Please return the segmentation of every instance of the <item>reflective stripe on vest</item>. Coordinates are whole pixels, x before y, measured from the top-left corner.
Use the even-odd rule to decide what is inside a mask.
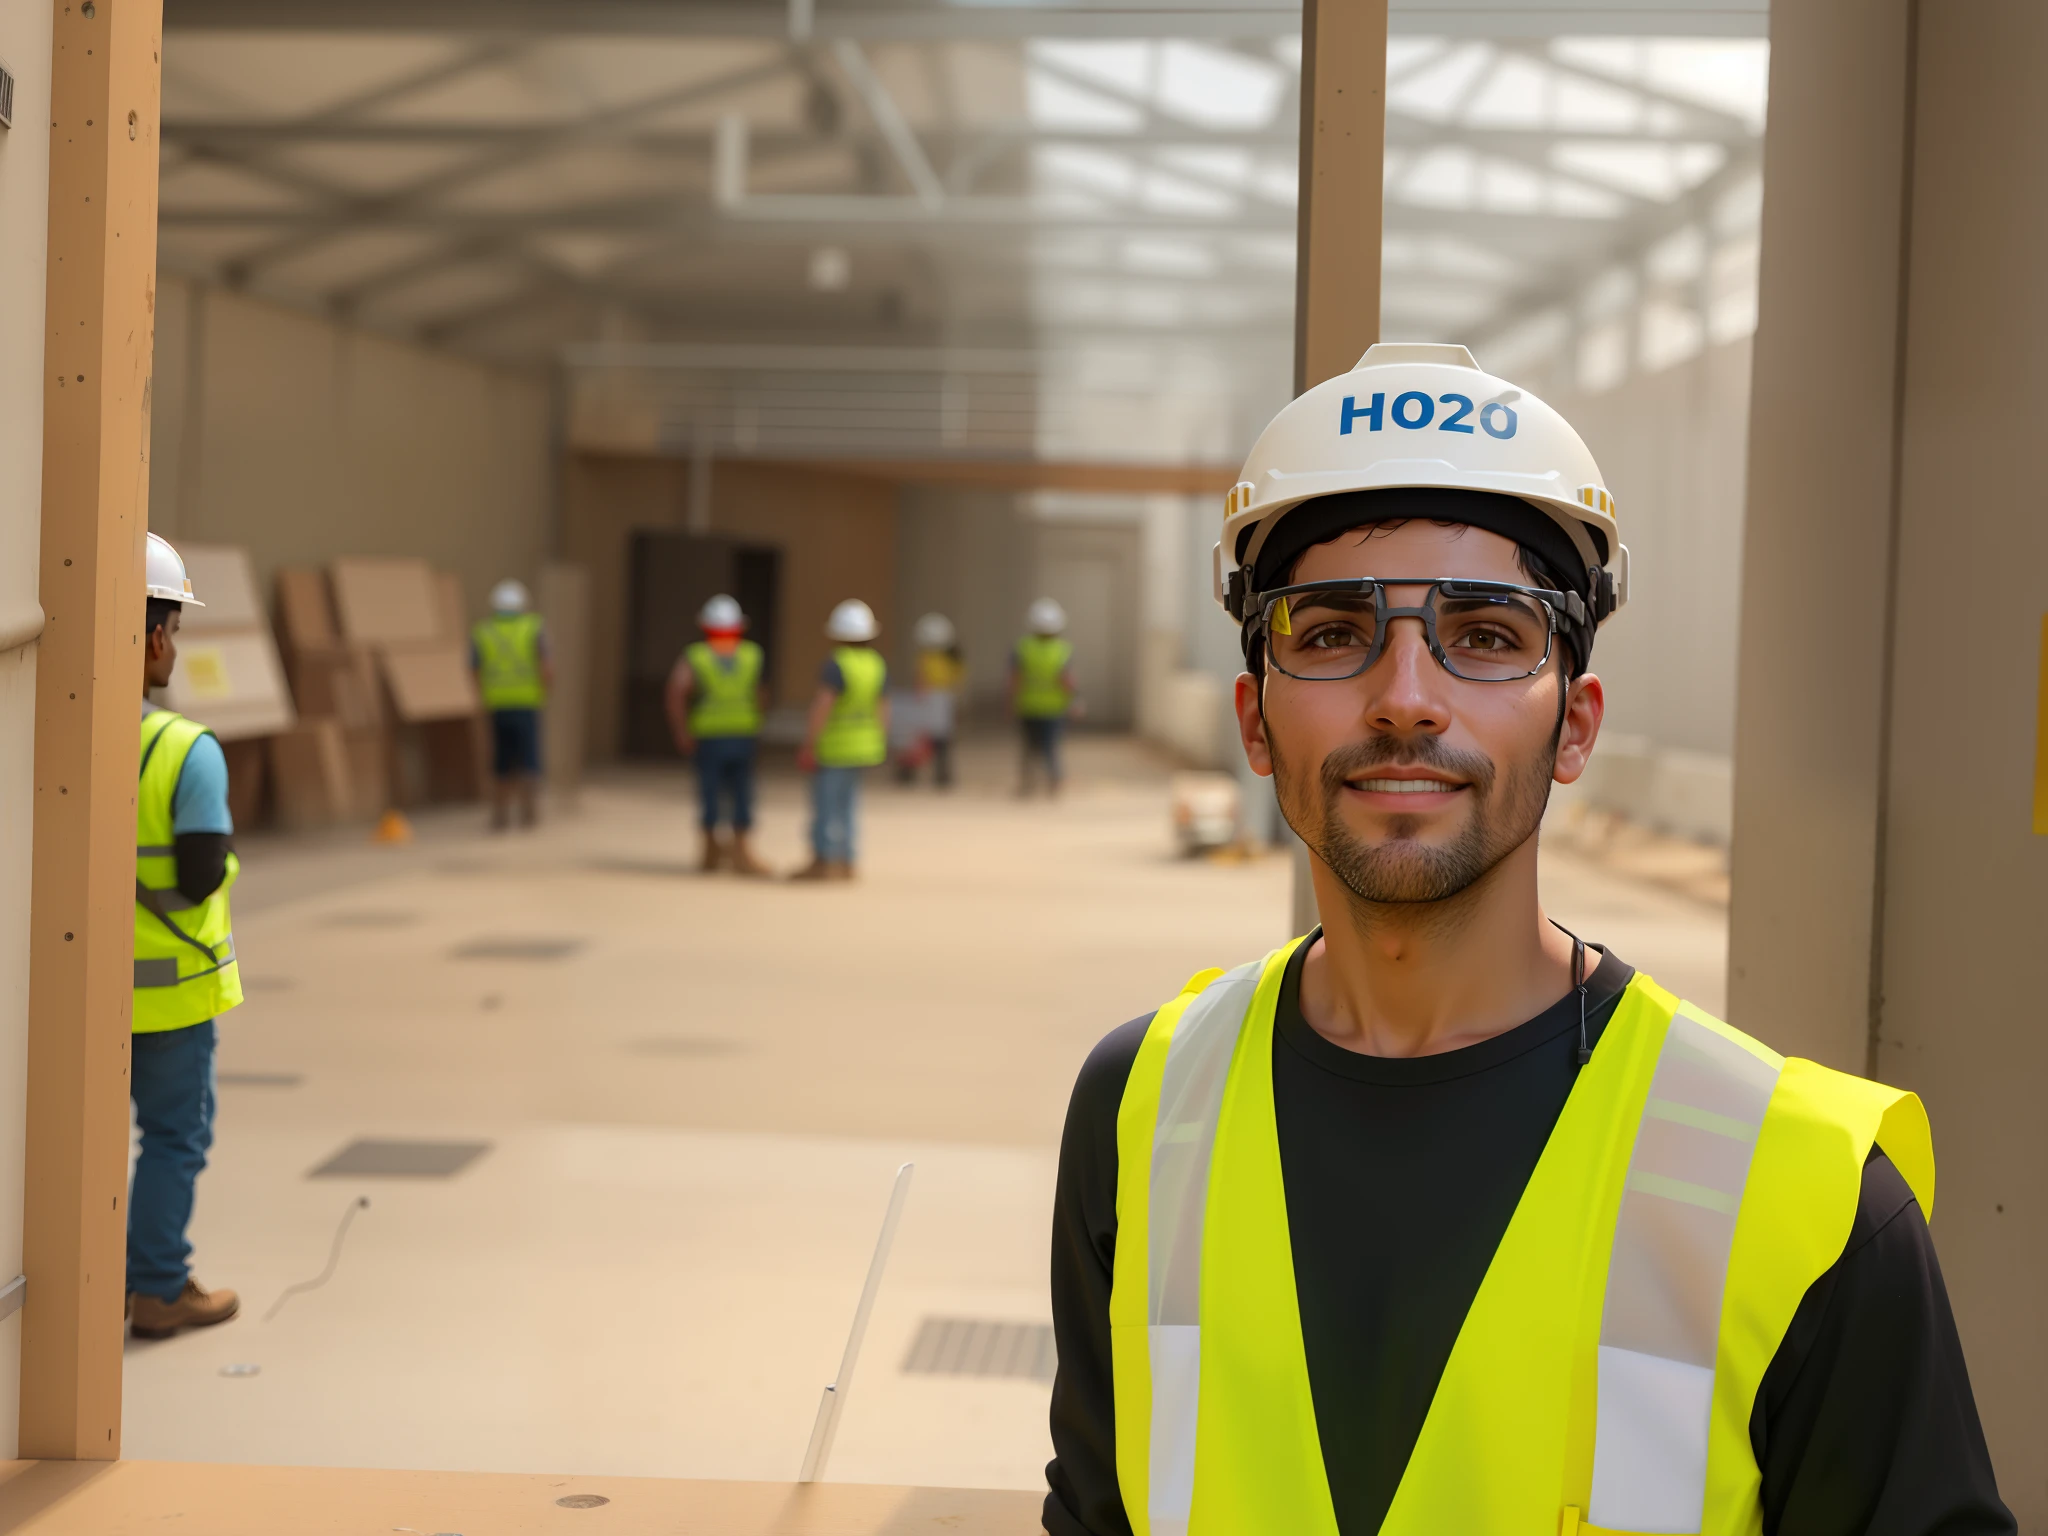
[[[1015,653],[1018,670],[1014,707],[1019,716],[1025,718],[1058,718],[1065,715],[1072,703],[1072,695],[1065,682],[1065,675],[1073,654],[1072,645],[1061,639],[1045,636],[1026,636],[1018,642]]]
[[[1466,1316],[1380,1536],[1551,1536],[1563,1529],[1753,1536],[1761,1521],[1760,1477],[1747,1433],[1755,1395],[1802,1296],[1840,1255],[1859,1199],[1863,1163],[1875,1139],[1930,1210],[1934,1176],[1924,1114],[1913,1096],[1774,1054],[1638,976],[1629,984],[1556,1125]],[[1145,1176],[1119,1178],[1117,1247],[1110,1304],[1118,1476],[1135,1536],[1231,1536],[1254,1529],[1337,1536],[1302,1340],[1272,1095],[1273,1020],[1290,945],[1256,965],[1200,975],[1155,1017],[1133,1067],[1118,1118],[1119,1167]]]
[[[539,708],[546,702],[540,660],[541,618],[534,613],[498,614],[477,623],[471,632],[478,663],[478,685],[484,706],[489,710]]]
[[[886,679],[886,665],[879,653],[865,646],[841,646],[832,655],[839,668],[842,685],[818,739],[816,753],[820,765],[830,767],[864,767],[881,763],[887,755],[886,741],[878,710]]]
[[[198,739],[211,734],[205,727],[165,709],[142,717],[137,803],[136,914],[132,1029],[141,1034],[205,1023],[239,1004],[243,998],[232,935],[229,892],[240,872],[237,855],[229,853],[222,883],[205,901],[193,906],[177,888],[173,802],[187,758]]]
[[[742,639],[729,657],[721,657],[707,642],[695,642],[684,653],[694,680],[689,716],[689,730],[697,738],[757,736],[763,727],[759,705],[759,686],[763,668],[763,651],[757,643]]]

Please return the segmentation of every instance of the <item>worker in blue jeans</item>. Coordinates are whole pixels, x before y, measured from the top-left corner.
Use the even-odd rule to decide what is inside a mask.
[[[873,642],[880,631],[872,610],[863,601],[848,599],[833,609],[826,630],[835,647],[821,670],[820,684],[808,717],[806,737],[799,751],[799,766],[812,775],[812,863],[790,876],[798,880],[849,880],[854,877],[857,848],[856,825],[859,784],[865,770],[886,760],[889,702],[886,697],[887,668]]]
[[[146,553],[146,602],[137,804],[136,920],[130,1081],[141,1145],[130,1192],[126,1270],[127,1314],[132,1334],[151,1339],[226,1321],[240,1309],[233,1290],[207,1290],[192,1277],[188,1233],[197,1183],[213,1139],[215,1018],[243,1001],[227,900],[240,868],[233,846],[226,761],[218,741],[207,727],[149,702],[147,692],[170,682],[184,606],[196,605],[182,560],[167,542],[150,533]]]
[[[673,668],[665,693],[666,712],[679,754],[695,760],[701,803],[702,848],[699,868],[707,874],[726,868],[745,876],[768,873],[750,848],[758,744],[766,708],[765,659],[761,645],[743,636],[749,624],[736,598],[719,593],[706,601],[697,618],[705,638],[689,646]],[[725,821],[732,827],[729,840],[720,833]]]

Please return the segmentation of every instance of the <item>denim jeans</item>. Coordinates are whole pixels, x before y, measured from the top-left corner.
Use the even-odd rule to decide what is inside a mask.
[[[859,786],[863,769],[848,767],[819,767],[812,776],[813,825],[812,845],[817,860],[853,863],[856,853],[855,822]]]
[[[1023,747],[1020,781],[1028,788],[1032,779],[1034,766],[1041,763],[1050,785],[1056,789],[1062,782],[1060,747],[1065,721],[1058,717],[1026,717],[1021,720]]]
[[[720,825],[723,802],[731,804],[729,822],[736,832],[748,832],[753,824],[753,791],[757,739],[750,736],[697,738],[694,751],[701,805],[701,826],[708,832]]]
[[[127,1246],[127,1290],[169,1301],[177,1299],[190,1275],[191,1249],[186,1236],[194,1204],[195,1184],[212,1143],[215,1106],[214,1069],[216,1023],[211,1021],[173,1030],[133,1034],[131,1042],[131,1092],[142,1140],[131,1186]]]

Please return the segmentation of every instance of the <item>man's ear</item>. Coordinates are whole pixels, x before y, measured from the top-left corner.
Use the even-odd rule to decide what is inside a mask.
[[[1553,779],[1560,784],[1573,784],[1583,775],[1595,743],[1604,717],[1604,687],[1596,675],[1588,673],[1568,683],[1553,766]]]
[[[1271,777],[1274,771],[1273,760],[1260,698],[1259,680],[1248,673],[1241,673],[1235,681],[1234,702],[1240,726],[1241,743],[1249,766],[1260,776]]]

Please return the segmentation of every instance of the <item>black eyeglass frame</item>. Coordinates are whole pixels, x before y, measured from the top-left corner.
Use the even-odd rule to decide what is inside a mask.
[[[1588,615],[1584,600],[1577,594],[1513,583],[1455,578],[1354,578],[1297,584],[1250,594],[1246,606],[1253,613],[1266,664],[1285,677],[1308,682],[1349,681],[1369,671],[1384,654],[1389,626],[1395,619],[1411,617],[1421,620],[1430,652],[1444,671],[1461,680],[1481,683],[1519,681],[1538,674],[1549,661],[1564,622],[1585,626]],[[1483,598],[1513,595],[1535,599],[1541,604],[1549,621],[1544,653],[1536,665],[1523,673],[1491,678],[1473,678],[1455,669],[1437,635],[1434,599],[1440,596]],[[1376,630],[1365,656],[1356,669],[1345,674],[1307,677],[1289,671],[1274,658],[1269,620],[1275,602],[1301,594],[1329,592],[1373,593]],[[1388,607],[1387,587],[1421,587],[1429,589],[1422,606]]]

